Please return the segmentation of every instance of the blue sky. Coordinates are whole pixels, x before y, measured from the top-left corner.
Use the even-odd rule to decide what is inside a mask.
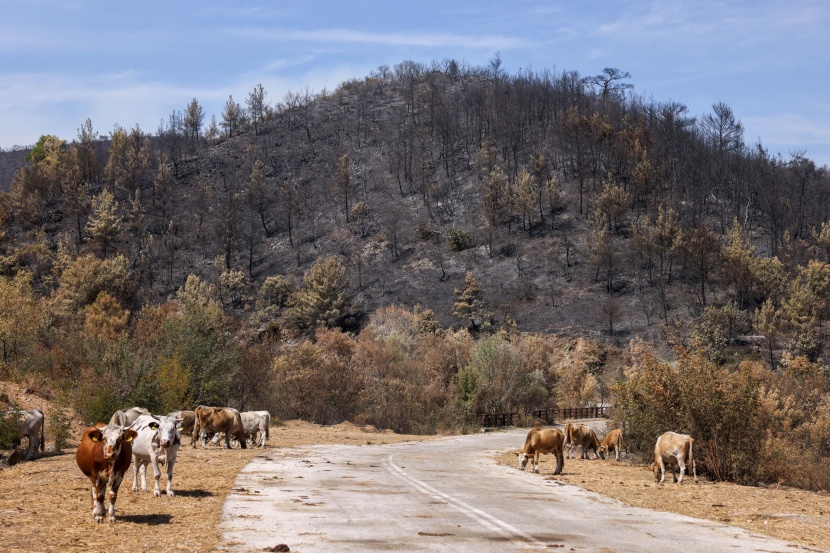
[[[41,134],[54,134],[71,141],[87,117],[99,133],[106,136],[116,124],[155,133],[161,121],[196,97],[208,115],[219,115],[229,95],[241,103],[259,82],[266,88],[270,102],[282,100],[288,91],[335,89],[342,80],[365,77],[379,66],[411,59],[422,63],[453,58],[473,66],[484,65],[499,51],[505,70],[577,71],[584,76],[600,74],[606,66],[630,72],[635,92],[660,102],[671,100],[685,104],[696,117],[710,112],[713,102],[727,102],[744,125],[747,144],[761,142],[773,154],[803,151],[820,165],[830,165],[830,4],[827,0],[617,1],[562,0],[356,1],[244,1],[92,2],[84,0],[0,0],[0,147],[33,144]]]

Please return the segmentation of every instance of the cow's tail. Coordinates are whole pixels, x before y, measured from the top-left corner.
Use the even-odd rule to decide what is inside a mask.
[[[270,429],[271,421],[270,412],[266,417],[266,426],[265,433],[266,439],[270,439]]]
[[[698,478],[696,470],[696,463],[693,454],[693,444],[694,440],[690,438],[689,443],[689,459],[691,460],[693,475],[693,479],[694,483],[698,483]]]
[[[40,441],[40,450],[42,454],[45,450],[45,437],[44,433],[45,423],[45,415],[44,417],[42,410],[41,412],[41,418]]]

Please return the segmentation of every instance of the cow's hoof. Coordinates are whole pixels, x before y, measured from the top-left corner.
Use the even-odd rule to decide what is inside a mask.
[[[139,487],[136,486],[132,487],[132,492],[138,492],[138,488]]]
[[[161,494],[159,490],[155,490],[154,493],[154,497],[160,497]]]

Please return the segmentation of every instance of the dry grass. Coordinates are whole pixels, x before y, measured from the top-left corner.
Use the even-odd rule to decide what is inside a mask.
[[[825,493],[815,493],[789,488],[761,488],[709,482],[702,479],[696,486],[689,477],[681,486],[671,483],[657,484],[654,480],[653,473],[648,467],[633,465],[623,461],[566,459],[563,474],[554,477],[555,460],[552,455],[543,455],[540,464],[540,477],[581,487],[610,497],[628,505],[669,512],[725,523],[807,546],[830,549],[830,497]],[[517,467],[516,456],[512,451],[498,456],[497,461],[501,464]]]
[[[62,454],[50,454],[34,462],[27,462],[2,470],[0,480],[0,549],[7,553],[42,551],[80,552],[93,550],[115,552],[160,551],[214,551],[221,540],[217,528],[224,499],[231,489],[238,471],[253,458],[263,454],[263,450],[255,448],[226,450],[218,447],[192,449],[185,437],[175,468],[173,486],[176,496],[153,498],[152,491],[132,493],[132,467],[121,487],[116,505],[116,523],[95,524],[92,519],[89,481],[82,475],[75,462],[73,447]],[[370,427],[358,427],[348,424],[326,427],[291,420],[283,426],[271,429],[270,447],[290,447],[325,443],[378,444],[411,440],[416,437],[379,432]],[[152,476],[147,486],[152,490]],[[162,475],[162,490],[166,480]]]

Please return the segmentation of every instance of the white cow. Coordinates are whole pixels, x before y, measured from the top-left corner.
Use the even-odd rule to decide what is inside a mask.
[[[269,411],[249,411],[240,413],[243,426],[246,436],[251,436],[252,441],[256,443],[257,447],[266,447],[267,440],[270,436],[269,430],[271,417]]]
[[[661,474],[659,482],[664,482],[667,463],[671,466],[673,479],[676,483],[681,484],[686,470],[686,465],[690,463],[692,467],[695,482],[697,483],[696,465],[693,456],[693,438],[688,435],[675,433],[670,431],[661,435],[657,440],[654,452],[654,468],[655,480],[658,480],[658,470]],[[675,474],[674,467],[675,461],[679,469],[679,480]]]
[[[181,441],[180,434],[176,427],[181,420],[163,416],[142,415],[128,428],[137,432],[137,436],[133,442],[132,449],[134,464],[134,477],[132,491],[138,491],[138,475],[141,471],[141,488],[143,492],[147,490],[146,478],[147,466],[152,464],[155,480],[154,497],[160,497],[160,488],[159,484],[161,472],[159,466],[167,466],[167,484],[166,493],[168,497],[174,496],[172,485],[173,471]]]
[[[16,416],[19,424],[18,429],[18,435],[15,441],[15,448],[19,447],[21,442],[24,437],[28,437],[28,447],[27,452],[24,458],[27,460],[34,460],[37,454],[38,447],[42,453],[45,447],[44,432],[44,424],[45,418],[43,413],[38,408],[26,411],[10,411],[5,414],[8,416]]]

